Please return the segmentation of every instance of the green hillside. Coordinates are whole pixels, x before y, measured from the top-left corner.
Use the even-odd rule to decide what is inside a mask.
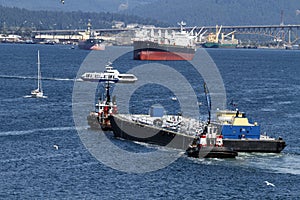
[[[20,31],[29,30],[27,29],[38,30],[61,29],[85,29],[88,21],[90,18],[94,29],[95,28],[112,28],[112,21],[122,21],[126,23],[124,24],[133,23],[159,25],[166,26],[167,24],[148,18],[144,18],[132,15],[127,14],[123,14],[104,12],[96,13],[77,11],[68,12],[58,11],[31,11],[24,9],[16,8],[12,8],[0,6],[0,28],[1,32],[10,32],[14,31],[17,33]]]
[[[58,4],[59,8],[55,11],[52,9],[46,10],[50,0],[45,1],[40,1],[38,5],[42,10],[31,11],[15,7],[6,7],[0,6],[0,31],[18,31],[26,29],[34,30],[53,29],[84,29],[89,18],[94,28],[111,28],[113,20],[129,23],[150,24],[158,26],[177,26],[177,22],[182,21],[186,21],[188,26],[235,25],[256,25],[281,24],[281,10],[284,14],[284,24],[300,24],[300,14],[296,15],[296,10],[300,8],[300,0],[202,0],[144,0],[137,3],[139,0],[129,0],[129,8],[122,11],[108,12],[85,12],[88,8],[96,7],[91,10],[105,10],[106,6],[110,6],[111,10],[121,3],[126,1],[119,0],[115,2],[107,3],[108,0],[94,1],[96,0],[88,0],[86,4],[80,4],[76,1],[71,3],[70,1],[61,7],[55,0],[55,5]],[[29,8],[34,8],[33,0],[29,0],[23,5]],[[77,8],[77,11],[67,11],[72,9],[71,4],[73,9]],[[98,3],[103,3],[101,9]]]

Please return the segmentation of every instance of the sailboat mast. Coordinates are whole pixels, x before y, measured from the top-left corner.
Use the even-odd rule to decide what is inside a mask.
[[[42,91],[41,77],[40,62],[40,58],[39,49],[38,52],[38,64],[37,62],[38,66],[38,90],[41,91]]]

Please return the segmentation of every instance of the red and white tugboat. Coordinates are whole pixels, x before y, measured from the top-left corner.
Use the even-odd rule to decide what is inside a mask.
[[[217,135],[217,133],[216,129],[209,124],[208,124],[206,128],[204,130],[202,134],[195,138],[195,139],[188,149],[187,148],[186,152],[189,157],[200,158],[234,158],[239,155],[238,154],[238,153],[230,148],[226,147],[223,146],[223,144],[222,135]]]
[[[95,111],[90,112],[90,113],[87,117],[88,125],[89,125],[91,129],[100,129],[100,128],[105,131],[111,130],[111,126],[110,122],[109,117],[110,116],[117,113],[117,107],[116,102],[114,97],[112,101],[111,100],[110,93],[109,88],[110,90],[109,81],[107,81],[106,84],[105,88],[106,90],[106,95],[104,99],[104,100],[99,99],[98,103],[95,106]]]
[[[206,97],[208,108],[208,120],[206,124],[203,128],[203,132],[195,138],[193,142],[186,151],[186,152],[189,157],[202,158],[234,158],[239,155],[238,154],[236,150],[235,152],[232,148],[223,146],[223,137],[222,135],[218,129],[220,127],[213,125],[215,124],[211,124],[211,104],[209,92],[205,82],[204,84],[204,89]]]

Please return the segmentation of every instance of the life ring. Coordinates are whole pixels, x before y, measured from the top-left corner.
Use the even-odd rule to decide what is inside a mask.
[[[117,107],[114,107],[113,110],[113,114],[116,114],[117,112]]]
[[[153,122],[154,125],[160,127],[161,127],[163,123],[161,119],[155,119]]]

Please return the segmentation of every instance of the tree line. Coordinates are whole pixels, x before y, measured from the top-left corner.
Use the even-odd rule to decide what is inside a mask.
[[[21,35],[24,34],[28,34],[33,30],[48,30],[55,29],[64,30],[85,29],[89,20],[91,20],[92,26],[94,28],[100,29],[101,28],[111,28],[114,21],[121,21],[126,24],[135,23],[147,25],[163,26],[167,26],[168,24],[153,19],[140,17],[128,14],[123,14],[104,12],[97,13],[93,12],[71,11],[73,12],[53,11],[32,11],[24,9],[13,7],[14,8],[8,7],[0,6],[0,33],[13,33]]]

